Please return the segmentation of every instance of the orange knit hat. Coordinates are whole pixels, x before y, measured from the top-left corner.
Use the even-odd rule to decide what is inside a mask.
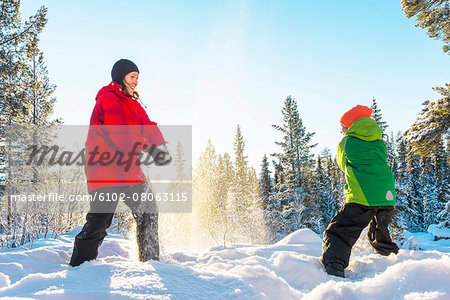
[[[339,122],[347,128],[350,128],[353,123],[359,119],[363,117],[371,117],[372,113],[373,112],[371,108],[367,107],[368,106],[357,105],[343,114],[340,119]]]

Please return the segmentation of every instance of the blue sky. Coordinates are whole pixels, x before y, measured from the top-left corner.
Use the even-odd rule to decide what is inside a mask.
[[[425,30],[414,27],[414,22],[403,15],[399,1],[115,1],[22,1],[22,14],[25,19],[42,4],[47,6],[49,21],[41,36],[40,46],[45,56],[51,82],[57,85],[55,117],[62,117],[66,124],[88,124],[97,91],[110,82],[110,70],[116,59],[125,58],[133,60],[140,69],[140,90],[150,118],[160,124],[187,124],[193,126],[193,153],[195,159],[206,146],[207,139],[211,138],[218,152],[231,152],[236,126],[240,123],[246,143],[246,150],[250,163],[258,169],[263,155],[278,151],[274,141],[281,139],[271,124],[281,124],[281,110],[284,98],[289,95],[298,100],[300,114],[308,131],[315,131],[314,143],[318,143],[317,153],[327,146],[333,153],[340,139],[338,119],[342,113],[357,104],[370,105],[372,97],[376,98],[385,120],[394,132],[406,130],[418,116],[423,100],[436,100],[440,96],[431,89],[435,86],[442,86],[450,79],[450,57],[441,50],[442,42],[427,38]]]

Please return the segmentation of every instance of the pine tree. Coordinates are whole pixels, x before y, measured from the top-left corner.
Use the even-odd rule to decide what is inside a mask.
[[[271,244],[283,238],[285,235],[283,228],[286,228],[287,224],[286,220],[283,215],[283,207],[281,199],[278,197],[283,194],[281,189],[284,184],[283,171],[281,164],[282,163],[278,163],[274,160],[272,160],[275,172],[274,173],[274,179],[273,192],[269,196],[267,205],[264,211],[264,216],[265,224],[268,229],[269,233],[268,239]]]
[[[233,241],[237,241],[238,237],[242,237],[244,234],[244,228],[240,227],[246,223],[247,223],[247,209],[250,207],[248,190],[247,189],[249,184],[247,171],[248,167],[247,158],[244,154],[245,143],[239,124],[236,129],[233,147],[234,153],[234,174],[233,183],[230,189],[228,207],[231,214],[230,220],[233,224],[233,234],[235,234]]]
[[[250,205],[248,209],[249,217],[248,215],[249,222],[249,226],[246,233],[251,244],[266,244],[270,242],[270,238],[269,234],[268,227],[265,222],[265,213],[264,202],[260,196],[259,183],[256,173],[256,171],[252,166],[248,170],[248,176],[249,184],[248,188],[250,196]]]
[[[22,141],[26,144],[36,145],[51,144],[53,138],[55,125],[61,123],[61,119],[50,120],[56,100],[52,95],[56,87],[50,84],[47,68],[45,65],[43,54],[38,47],[38,37],[34,36],[32,40],[26,45],[26,55],[22,64],[21,73],[21,83],[23,91],[24,100],[23,102],[25,114],[17,120],[22,124],[26,126],[22,133]],[[60,209],[66,204],[60,203],[53,205],[48,209],[41,207],[49,205],[46,203],[32,203],[24,207],[21,211],[22,223],[21,221],[22,233],[20,244],[30,241],[34,236],[26,237],[26,232],[33,229],[35,230],[35,236],[39,236],[39,228],[41,225],[47,228],[53,226],[49,223],[60,217]],[[31,180],[30,192],[39,194],[44,192],[51,176],[49,166],[45,164],[37,168],[34,165],[30,170],[20,169],[20,176],[24,181]],[[28,191],[22,190],[21,194]],[[28,139],[25,135],[29,135]]]
[[[450,198],[450,167],[449,160],[450,154],[448,150],[447,151],[448,148],[444,150],[443,144],[440,153],[442,154],[438,156],[436,160],[436,166],[441,170],[438,179],[440,183],[440,185],[439,202],[445,204]]]
[[[61,123],[60,119],[50,120],[56,100],[52,95],[55,90],[56,86],[51,84],[49,80],[47,67],[45,66],[43,54],[38,48],[38,40],[36,36],[27,46],[26,57],[27,57],[25,66],[22,70],[23,85],[25,92],[25,96],[28,101],[24,102],[27,113],[24,121],[31,124],[40,126]]]
[[[387,149],[387,162],[391,169],[392,170],[396,169],[395,168],[395,143],[392,137],[392,132],[391,135],[391,139],[389,139],[389,137],[386,133],[386,129],[389,127],[386,122],[382,120],[382,115],[380,107],[379,109],[375,98],[372,99],[372,104],[371,108],[373,111],[371,118],[372,117],[380,127],[382,134],[383,141],[385,142]]]
[[[247,157],[244,153],[245,147],[245,141],[242,134],[240,126],[238,124],[236,131],[233,147],[235,157],[234,166],[234,180],[229,192],[229,197],[228,210],[231,214],[230,222],[233,224],[232,229],[234,237],[232,241],[239,241],[243,242],[246,239],[251,242],[264,239],[258,237],[258,230],[261,224],[256,223],[255,220],[263,221],[262,217],[263,215],[262,205],[259,198],[258,183],[255,170],[248,166]],[[264,233],[260,231],[259,233]]]
[[[280,162],[277,163],[275,160],[272,160],[272,162],[274,169],[274,187],[273,185],[274,191],[277,191],[277,188],[281,186],[284,182],[284,178],[282,177],[283,173],[283,169]]]
[[[215,184],[216,186],[215,190],[217,195],[218,203],[217,207],[218,207],[217,223],[222,227],[221,234],[221,239],[223,243],[223,247],[225,248],[226,242],[232,240],[233,230],[233,222],[230,209],[229,194],[233,185],[234,175],[234,166],[230,156],[227,152],[223,155],[219,155],[218,160],[218,175],[217,180]]]
[[[264,155],[261,166],[260,178],[259,183],[260,197],[262,201],[263,209],[266,210],[267,208],[269,199],[272,192],[272,185],[270,176],[269,163],[266,154],[264,154]]]
[[[322,160],[323,160],[321,156],[318,156],[317,161],[317,166],[315,170],[314,178],[312,204],[310,208],[309,217],[309,222],[308,227],[318,233],[322,233],[329,221],[327,218],[327,214],[329,210],[329,205],[331,202],[332,193],[331,190],[331,182],[329,177],[327,176],[325,168],[323,166]]]
[[[382,120],[382,118],[381,109],[379,109],[375,97],[373,97],[372,102],[371,109],[373,110],[372,114],[371,118],[372,117],[380,127],[384,136],[386,129],[388,126],[385,121]]]
[[[438,198],[439,192],[437,188],[436,180],[431,159],[427,157],[422,157],[420,160],[421,172],[419,176],[420,192],[420,200],[423,204],[420,206],[420,210],[417,211],[423,215],[418,217],[423,223],[419,225],[420,231],[426,231],[429,225],[436,223],[437,219],[436,216],[436,212],[440,211],[441,207],[439,205]]]
[[[445,208],[440,212],[438,214],[438,219],[443,220],[438,224],[438,228],[450,228],[450,197],[445,205]]]
[[[405,135],[412,146],[412,150],[417,154],[423,156],[429,156],[439,148],[444,139],[448,134],[450,127],[450,83],[448,83],[443,87],[432,88],[444,97],[432,102],[426,100],[423,104],[423,108],[419,116],[410,128],[406,131]]]
[[[238,124],[236,131],[234,143],[233,148],[235,156],[235,166],[234,171],[235,169],[234,188],[234,192],[244,196],[245,192],[245,188],[248,183],[247,180],[248,179],[247,172],[248,167],[247,156],[244,155],[245,142],[243,138],[241,130]]]
[[[445,207],[447,203],[450,198],[450,169],[447,160],[448,153],[446,152],[443,141],[437,149],[432,155],[431,159],[431,163],[433,172],[433,181],[435,188],[434,192],[435,194],[435,202],[427,205],[430,211],[429,224],[433,224],[441,222],[445,222],[441,215],[435,213],[438,212],[445,211]]]
[[[23,71],[27,69],[27,57],[29,57],[30,49],[36,49],[37,39],[38,34],[42,31],[47,21],[47,8],[42,7],[23,24],[20,19],[20,1],[14,0],[7,0],[2,2],[0,24],[0,82],[1,90],[0,112],[1,136],[4,136],[3,126],[17,124],[16,120],[27,113],[25,104],[30,102],[26,94],[28,87],[23,81]]]
[[[416,17],[417,22],[416,27],[427,29],[427,33],[430,38],[436,39],[440,39],[444,42],[443,51],[450,53],[450,22],[449,18],[450,12],[449,0],[402,0],[401,2],[402,10],[408,18]]]
[[[302,227],[305,208],[310,209],[308,206],[312,205],[310,181],[307,179],[312,177],[312,173],[314,165],[313,156],[309,150],[315,146],[310,144],[311,139],[314,134],[307,132],[299,115],[297,103],[290,95],[285,100],[282,110],[283,122],[281,126],[275,125],[271,125],[277,130],[282,133],[283,137],[281,142],[274,142],[281,147],[281,152],[271,154],[280,160],[281,170],[276,187],[276,193],[272,196],[277,200],[270,200],[281,211],[284,222],[275,226],[279,228],[271,228],[275,231],[273,236],[282,236],[287,234]]]
[[[218,171],[218,156],[211,140],[208,140],[207,146],[198,159],[194,172],[193,183],[193,213],[197,216],[196,227],[205,229],[214,240],[220,245],[220,238],[217,237],[220,233],[220,225],[217,221],[219,215],[225,212],[221,209],[223,206],[222,200],[217,197],[216,189],[220,174]]]
[[[325,149],[322,153],[321,156],[325,163],[324,168],[326,178],[325,182],[328,184],[324,186],[326,192],[325,193],[325,197],[328,201],[325,206],[326,208],[324,212],[323,219],[323,223],[325,227],[326,227],[342,205],[345,199],[344,194],[345,177],[343,172],[339,168],[336,162],[336,159],[333,159],[329,150]]]
[[[184,247],[188,248],[192,245],[193,241],[192,239],[195,234],[196,229],[193,220],[193,213],[185,213],[188,209],[189,203],[184,201],[174,201],[170,203],[170,213],[162,214],[159,215],[159,221],[160,227],[165,229],[161,231],[160,238],[161,243],[167,247],[172,247],[180,249]],[[175,179],[168,187],[167,192],[170,199],[182,199],[184,193],[189,192],[189,180],[192,178],[190,173],[191,167],[186,165],[184,149],[180,140],[177,144],[176,151],[173,161],[173,165],[176,171],[176,175]]]
[[[447,166],[448,164],[450,167],[450,136],[447,136],[446,139],[446,153],[445,151],[446,155],[445,155],[446,157]]]
[[[50,215],[33,212],[37,204],[33,203],[21,208],[12,203],[8,195],[18,191],[27,192],[30,186],[34,193],[39,193],[37,181],[44,177],[45,168],[39,168],[39,176],[37,168],[28,168],[19,163],[11,164],[12,160],[20,162],[17,158],[8,159],[6,153],[11,154],[12,144],[20,141],[8,139],[6,126],[15,126],[16,132],[19,128],[15,125],[41,125],[49,122],[55,99],[49,99],[54,89],[49,83],[42,55],[38,48],[38,36],[46,24],[47,20],[46,15],[47,9],[42,7],[23,24],[20,19],[20,1],[2,1],[0,27],[0,84],[1,88],[0,101],[0,162],[0,172],[4,178],[0,191],[0,197],[6,200],[6,225],[1,226],[7,230],[7,239],[12,242],[7,246],[15,247],[39,236],[41,224],[46,223],[45,228],[49,227],[48,222],[53,219]],[[42,130],[37,131],[22,131],[21,139],[35,144],[38,140],[42,142],[45,133],[41,136]],[[16,227],[21,227],[21,232],[16,231]]]
[[[312,204],[308,214],[308,218],[304,221],[308,227],[320,234],[325,230],[329,223],[343,203],[344,197],[343,193],[345,181],[345,179],[342,172],[337,165],[336,161],[332,157],[329,149],[325,148],[317,159],[317,165],[314,173],[312,199]]]
[[[408,151],[407,162],[407,168],[408,176],[406,182],[406,197],[408,201],[407,205],[412,208],[412,214],[410,218],[410,223],[407,227],[413,231],[424,231],[424,205],[422,196],[423,196],[420,183],[421,167],[422,164],[420,158],[414,154],[410,151]]]
[[[396,152],[395,167],[393,168],[393,172],[395,180],[396,192],[396,200],[395,213],[392,221],[390,225],[391,231],[390,231],[394,239],[401,242],[403,238],[403,232],[407,229],[407,225],[411,223],[411,219],[414,214],[413,209],[408,205],[410,204],[406,187],[409,174],[408,175],[407,154],[407,142],[399,131],[394,141],[398,145],[396,148]]]
[[[393,172],[394,178],[397,178],[398,166],[399,161],[398,154],[398,146],[397,139],[398,138],[394,137],[394,132],[393,134],[392,130],[388,141],[389,146],[386,147],[390,149],[390,155],[387,155],[387,162],[390,167],[392,172]]]

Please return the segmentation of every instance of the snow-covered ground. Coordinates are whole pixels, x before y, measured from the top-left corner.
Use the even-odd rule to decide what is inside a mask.
[[[80,227],[58,239],[42,240],[34,243],[33,249],[10,249],[0,251],[0,297],[22,299],[160,299],[368,299],[450,299],[450,240],[433,241],[433,235],[427,233],[409,234],[406,246],[422,250],[401,249],[399,254],[386,257],[364,252],[353,253],[351,263],[346,272],[346,279],[327,275],[320,263],[321,241],[319,236],[307,229],[297,231],[274,245],[264,246],[234,245],[229,248],[214,247],[201,254],[165,253],[160,262],[139,263],[136,259],[134,243],[118,235],[110,234],[101,246],[98,259],[75,268],[68,266],[74,235],[80,231]]]

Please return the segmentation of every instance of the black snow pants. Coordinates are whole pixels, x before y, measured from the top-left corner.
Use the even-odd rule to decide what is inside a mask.
[[[368,238],[375,253],[387,256],[391,253],[397,254],[399,249],[397,245],[392,241],[388,230],[388,226],[391,222],[394,211],[394,206],[366,206],[355,203],[345,203],[333,218],[327,228],[324,234],[322,257],[322,262],[324,266],[333,263],[337,263],[342,264],[345,269],[348,265],[352,247],[359,237],[364,228],[369,224],[368,234]]]
[[[96,258],[98,254],[98,249],[107,235],[106,229],[110,227],[118,201],[106,201],[106,199],[117,199],[121,196],[126,205],[130,208],[136,221],[137,231],[137,239],[140,261],[159,260],[158,217],[157,207],[155,201],[145,201],[145,209],[142,209],[143,205],[140,197],[144,193],[151,193],[147,182],[143,182],[132,186],[126,186],[106,187],[94,190],[90,192],[91,197],[97,200],[91,202],[90,212],[86,215],[86,222],[81,231],[75,238],[72,256],[69,264],[76,267],[86,261],[92,260]],[[104,201],[98,201],[100,194]]]

